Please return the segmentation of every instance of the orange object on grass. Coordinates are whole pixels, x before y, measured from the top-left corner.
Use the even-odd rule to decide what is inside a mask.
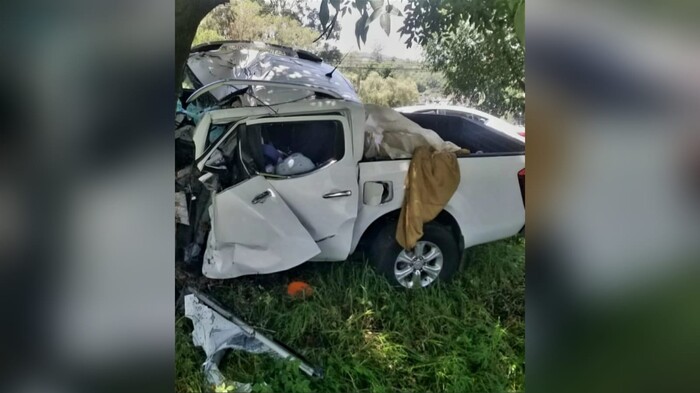
[[[310,285],[304,282],[298,281],[293,281],[288,285],[287,292],[291,297],[304,297],[302,296],[309,297],[313,292],[313,291]]]

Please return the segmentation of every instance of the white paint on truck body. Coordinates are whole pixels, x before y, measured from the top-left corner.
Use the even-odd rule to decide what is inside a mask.
[[[251,274],[263,274],[291,268],[319,254],[320,250],[314,241],[275,189],[261,176],[256,176],[218,193],[213,198],[213,202],[209,209],[212,225],[203,262],[203,275],[212,278],[231,278]]]
[[[312,259],[322,261],[343,260],[349,255],[355,221],[358,211],[358,201],[357,164],[352,153],[352,141],[348,123],[344,117],[336,115],[318,115],[316,116],[301,116],[258,119],[247,124],[258,124],[303,121],[317,121],[332,120],[342,124],[346,149],[342,158],[319,168],[309,173],[289,178],[277,179],[269,179],[272,186],[276,189],[305,228],[316,242],[321,252]],[[345,193],[335,197],[329,197],[335,193]]]
[[[256,191],[267,189],[274,193],[277,213],[256,211],[261,207],[247,203],[254,191],[231,192],[253,180],[248,180],[218,194],[214,198],[218,206],[211,210],[216,229],[210,237],[205,260],[203,272],[209,278],[228,278],[287,270],[308,260],[343,261],[355,250],[362,236],[370,225],[383,215],[400,209],[404,194],[404,181],[411,160],[363,162],[365,110],[361,103],[324,99],[276,105],[273,112],[269,107],[247,107],[216,110],[205,113],[195,132],[198,156],[205,151],[202,143],[209,127],[214,125],[240,123],[252,124],[299,119],[335,119],[342,122],[345,135],[345,154],[337,162],[304,175],[283,179],[255,177],[266,182],[264,188],[258,179]],[[457,190],[445,209],[457,222],[466,247],[497,240],[514,235],[524,226],[525,214],[516,172],[525,167],[525,154],[500,156],[484,154],[458,158],[462,178]],[[363,184],[368,181],[391,181],[393,188],[393,199],[376,207],[362,204]],[[351,196],[325,199],[322,195],[350,190]]]
[[[525,167],[525,155],[495,156],[473,156],[458,158],[460,170],[460,182],[456,191],[444,209],[455,219],[463,236],[466,247],[506,238],[515,234],[525,225],[525,212],[516,172]],[[361,237],[373,222],[386,214],[400,209],[404,197],[405,185],[405,178],[411,160],[403,160],[359,162],[360,174],[360,191],[366,182],[371,181],[393,182],[393,199],[377,206],[361,205],[354,231],[352,248],[354,252]]]

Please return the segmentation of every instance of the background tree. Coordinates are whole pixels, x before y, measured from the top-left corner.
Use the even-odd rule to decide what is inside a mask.
[[[508,112],[521,114],[524,109],[525,83],[524,78],[524,0],[410,0],[402,12],[386,0],[350,0],[336,1],[322,0],[321,9],[328,8],[329,3],[337,10],[343,11],[347,7],[355,8],[359,13],[355,28],[355,35],[359,46],[366,42],[369,25],[377,21],[388,36],[391,32],[391,16],[405,16],[404,23],[397,31],[406,38],[407,47],[417,43],[426,49],[428,62],[434,70],[442,72],[445,76],[447,92],[462,100],[468,101],[473,105],[500,115]]]
[[[192,46],[198,45],[202,43],[224,40],[225,37],[220,34],[215,30],[210,28],[200,26],[200,28],[198,29],[192,42]]]
[[[470,1],[458,0],[409,0],[404,10],[405,17],[403,26],[398,30],[406,39],[405,44],[410,47],[414,42],[426,46],[436,33],[439,37],[442,33],[454,31],[465,21],[471,23],[475,31],[482,32],[496,30],[512,29],[520,43],[524,45],[524,0],[474,0]]]
[[[453,95],[459,100],[499,116],[509,113],[516,115],[522,115],[525,103],[524,82],[524,51],[511,29],[498,29],[482,32],[466,22],[461,22],[457,28],[438,39],[433,37],[425,47],[426,59],[433,69],[442,73],[446,80],[446,92]]]
[[[392,107],[410,105],[417,103],[419,94],[415,81],[409,78],[382,77],[377,71],[370,71],[364,79],[358,74],[350,72],[346,75],[355,87],[362,102]]]
[[[343,54],[338,48],[327,43],[324,43],[322,48],[317,53],[323,60],[325,62],[332,65],[339,65],[343,57]]]
[[[525,95],[523,30],[524,14],[524,0],[479,0],[471,1],[449,0],[428,0],[424,1],[411,1],[404,10],[406,16],[405,23],[399,30],[406,38],[406,44],[419,43],[425,50],[426,60],[434,70],[444,74],[446,81],[446,91],[457,99],[497,115],[512,114],[521,118],[524,111]]]
[[[381,44],[377,43],[373,47],[371,54],[372,54],[372,58],[375,62],[380,63],[383,61],[383,56],[382,51],[383,53],[384,48]]]
[[[262,5],[266,13],[282,16],[290,17],[298,21],[302,26],[314,29],[320,34],[324,32],[325,28],[320,19],[320,9],[308,5],[308,0],[255,0]],[[334,24],[332,31],[326,31],[325,38],[337,40],[340,36],[341,28],[340,24]]]
[[[216,8],[208,15],[202,21],[195,37],[193,44],[209,41],[209,38],[249,41],[259,41],[305,49],[312,49],[318,34],[314,29],[301,25],[297,19],[286,15],[271,13],[256,0],[231,0],[227,4],[221,5]]]

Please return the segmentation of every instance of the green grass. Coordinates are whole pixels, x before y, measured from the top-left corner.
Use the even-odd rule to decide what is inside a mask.
[[[324,368],[325,376],[321,379],[310,379],[291,364],[268,356],[229,351],[219,367],[230,380],[253,383],[256,391],[282,392],[496,392],[524,390],[524,257],[525,243],[522,238],[512,238],[494,243],[475,247],[466,252],[464,265],[453,281],[426,290],[412,291],[393,288],[364,261],[350,261],[342,263],[308,263],[290,271],[270,275],[223,281],[199,280],[199,287],[244,320],[299,352],[313,364]],[[204,359],[204,352],[191,344],[192,322],[182,316],[182,310],[178,310],[176,329],[176,389],[182,392],[200,392],[208,389],[199,368]],[[314,288],[313,296],[305,299],[290,299],[286,293],[286,283],[297,279],[304,280]]]

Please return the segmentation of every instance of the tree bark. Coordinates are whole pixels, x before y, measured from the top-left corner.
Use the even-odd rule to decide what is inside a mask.
[[[199,25],[201,21],[212,9],[221,4],[225,4],[228,0],[175,0],[176,23],[175,24],[175,55],[176,77],[176,98],[180,94],[182,82],[184,78],[184,68],[190,51],[191,45]]]

